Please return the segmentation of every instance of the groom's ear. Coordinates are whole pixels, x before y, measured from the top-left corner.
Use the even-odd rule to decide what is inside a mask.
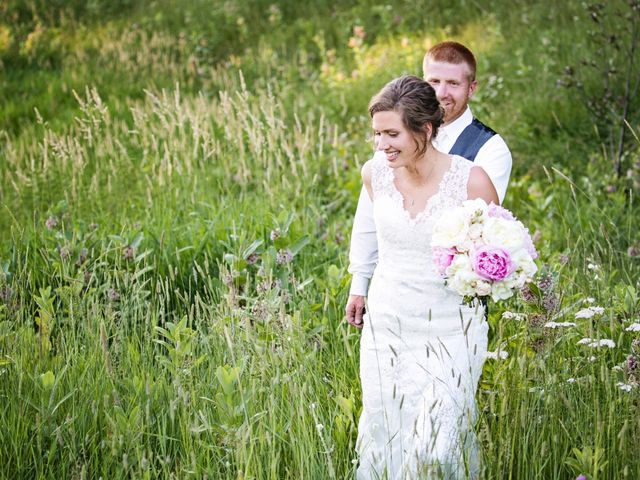
[[[468,97],[472,97],[476,90],[477,86],[477,80],[473,79],[469,84],[468,95]]]

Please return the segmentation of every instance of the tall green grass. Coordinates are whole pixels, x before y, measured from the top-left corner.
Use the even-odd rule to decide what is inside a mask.
[[[356,424],[359,412],[358,335],[342,321],[349,280],[346,267],[351,220],[360,186],[358,171],[371,152],[365,108],[369,96],[399,73],[419,73],[422,53],[431,43],[453,36],[478,51],[481,88],[472,108],[505,136],[514,152],[514,172],[506,203],[536,234],[543,276],[528,297],[491,308],[491,349],[509,352],[506,360],[488,360],[478,394],[481,415],[477,427],[483,458],[483,478],[573,478],[582,472],[591,479],[638,478],[640,471],[634,440],[640,435],[637,359],[640,355],[640,334],[627,329],[638,321],[637,188],[637,143],[627,150],[628,178],[617,179],[591,131],[596,121],[554,81],[572,52],[558,48],[565,42],[582,42],[581,6],[570,3],[553,16],[541,5],[518,4],[495,12],[481,3],[432,6],[427,21],[408,15],[416,6],[382,7],[356,1],[334,10],[317,26],[285,1],[265,13],[263,21],[232,55],[206,24],[209,13],[186,9],[182,17],[171,16],[160,2],[148,13],[131,7],[129,20],[113,14],[111,24],[70,17],[66,49],[51,64],[15,63],[2,88],[14,93],[19,77],[52,84],[40,96],[12,97],[0,144],[0,405],[0,478],[350,478],[355,468]],[[582,346],[581,338],[614,340],[615,348]],[[235,23],[249,7],[241,1],[237,10],[225,12]],[[575,318],[580,309],[602,306],[591,318]],[[192,40],[206,34],[211,41],[196,52]],[[329,12],[327,4],[311,2],[313,11]],[[576,326],[544,327],[549,322],[574,322]],[[364,26],[365,38],[355,36],[355,25]],[[138,19],[136,30],[122,27]]]

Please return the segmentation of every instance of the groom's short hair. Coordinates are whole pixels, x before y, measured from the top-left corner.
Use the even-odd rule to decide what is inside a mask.
[[[457,64],[466,63],[469,68],[469,80],[471,81],[475,80],[476,70],[476,60],[472,52],[466,47],[458,42],[450,41],[446,41],[437,44],[431,47],[424,56],[423,65],[423,70],[428,60],[447,63]]]

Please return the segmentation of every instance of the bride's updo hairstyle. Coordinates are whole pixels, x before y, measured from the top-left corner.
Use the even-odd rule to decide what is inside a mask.
[[[421,156],[425,154],[431,139],[435,137],[439,128],[443,123],[444,111],[440,105],[433,87],[427,82],[417,76],[405,75],[391,81],[383,87],[381,91],[372,98],[369,104],[369,111],[371,118],[376,112],[394,111],[400,114],[404,125],[413,134],[416,145],[416,155]],[[424,127],[425,123],[431,125],[431,137]]]

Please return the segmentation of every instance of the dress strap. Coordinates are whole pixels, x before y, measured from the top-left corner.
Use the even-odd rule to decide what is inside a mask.
[[[377,154],[371,160],[371,180],[374,199],[379,195],[390,195],[393,190],[393,172],[391,168],[389,168],[383,155]]]
[[[459,204],[468,199],[468,183],[471,169],[474,166],[472,162],[458,155],[452,155],[452,163],[441,188],[444,198],[452,200],[453,205]]]

